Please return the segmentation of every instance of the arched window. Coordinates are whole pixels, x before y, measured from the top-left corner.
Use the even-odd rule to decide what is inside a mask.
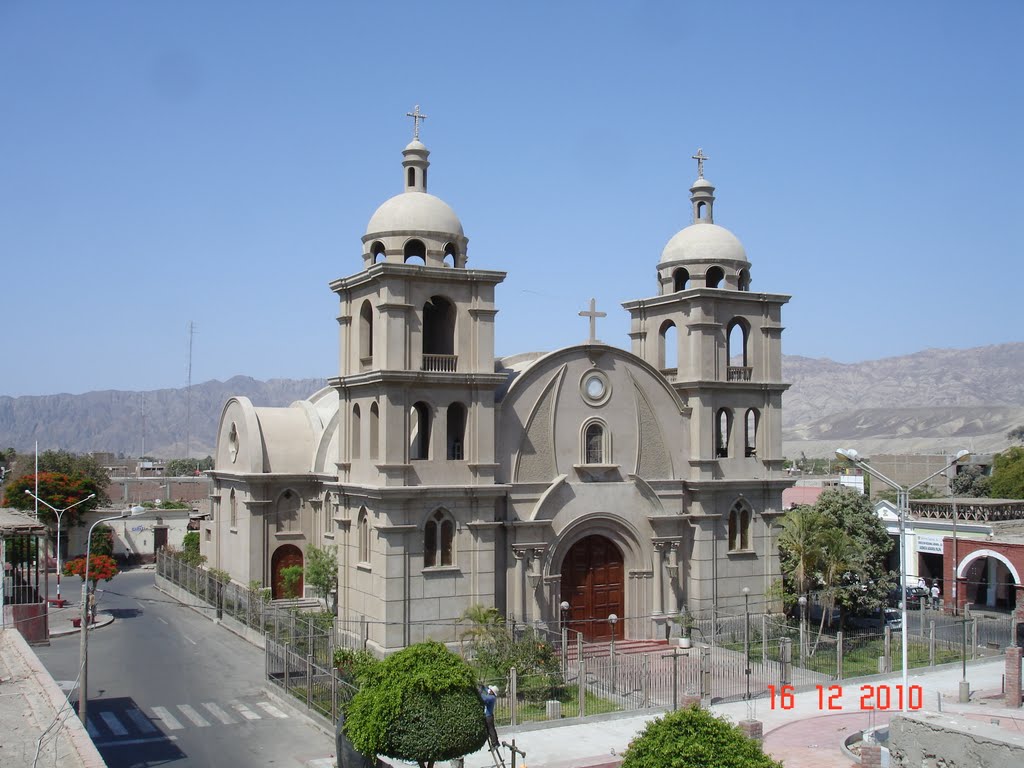
[[[698,222],[704,220],[706,215],[705,211],[706,203],[702,201],[697,203],[696,210],[696,219]]]
[[[707,288],[717,288],[724,287],[723,283],[725,275],[723,269],[717,266],[712,266],[706,271],[705,282]]]
[[[275,523],[277,532],[294,532],[300,530],[299,512],[301,504],[301,500],[298,494],[288,488],[278,498],[275,511]]]
[[[362,303],[360,310],[359,331],[359,355],[361,364],[368,367],[372,364],[373,352],[373,310],[370,302],[367,300]]]
[[[457,246],[452,243],[446,243],[444,250],[443,262],[444,266],[453,268],[458,266],[458,251]]]
[[[423,353],[422,370],[434,372],[455,372],[457,368],[457,360],[454,341],[456,317],[456,311],[453,303],[441,296],[434,296],[423,306],[422,355]]]
[[[464,459],[464,447],[467,411],[465,406],[458,402],[452,402],[447,409],[447,459],[460,461]]]
[[[351,436],[351,459],[355,460],[360,458],[361,441],[361,413],[359,405],[355,404],[352,411]]]
[[[362,563],[368,563],[370,556],[370,544],[369,523],[367,510],[363,506],[360,510],[357,525],[358,561]]]
[[[229,496],[229,525],[232,529],[237,527],[237,503],[235,491],[236,490],[232,489]]]
[[[716,458],[727,458],[729,455],[729,449],[730,435],[732,423],[732,413],[730,409],[722,408],[718,410],[716,417]]]
[[[659,364],[659,369],[663,370],[670,369],[674,369],[678,367],[678,340],[677,329],[674,323],[670,320],[666,320],[662,325],[659,332],[659,350],[658,354]]]
[[[756,457],[757,433],[759,422],[759,410],[751,408],[746,411],[744,419],[745,449],[745,456],[750,457]]]
[[[740,271],[738,279],[738,289],[741,291],[750,291],[750,284],[751,280],[749,271],[745,268]]]
[[[403,252],[404,262],[409,263],[414,259],[413,263],[425,264],[426,254],[426,248],[423,242],[417,239],[411,239],[405,244]]]
[[[327,534],[333,533],[334,525],[334,518],[336,511],[338,495],[327,493],[323,503],[323,532]]]
[[[678,268],[672,273],[673,281],[673,291],[677,292],[685,290],[689,281],[689,272],[684,268]]]
[[[727,381],[751,381],[752,371],[748,363],[748,350],[749,326],[743,318],[735,318],[727,325],[727,344],[726,348],[727,362]]]
[[[604,425],[599,421],[590,421],[585,427],[583,435],[583,452],[584,464],[602,464],[609,463],[610,457],[606,438],[607,434]]]
[[[386,250],[384,244],[379,241],[375,241],[372,245],[370,251],[372,259],[372,263],[377,263],[386,260]]]
[[[735,503],[731,509],[728,520],[729,530],[729,551],[751,550],[750,530],[752,513],[749,507],[744,501],[740,500]]]
[[[407,169],[407,186],[411,188],[415,186],[415,170],[412,166]]]
[[[431,426],[431,414],[430,407],[425,403],[421,401],[413,405],[410,414],[410,448],[409,452],[410,460],[424,460],[429,459]]]
[[[446,511],[438,509],[431,515],[426,524],[424,535],[424,567],[449,566],[453,565],[453,556],[455,525],[454,521]]]
[[[376,461],[379,457],[379,409],[378,405],[375,401],[370,407],[369,440],[369,458]]]

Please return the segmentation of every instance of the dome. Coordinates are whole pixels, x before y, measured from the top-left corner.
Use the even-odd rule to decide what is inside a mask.
[[[384,202],[375,212],[368,223],[366,235],[375,235],[395,231],[408,231],[438,233],[450,235],[464,236],[463,228],[458,217],[451,207],[439,198],[426,192],[404,192]]]
[[[681,261],[724,262],[728,261],[739,262],[747,262],[745,250],[738,238],[725,228],[711,223],[702,222],[688,226],[676,234],[665,247],[660,258],[661,263]]]

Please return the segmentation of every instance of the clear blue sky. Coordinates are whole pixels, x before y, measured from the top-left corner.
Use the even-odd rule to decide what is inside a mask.
[[[360,271],[361,235],[376,206],[401,190],[400,152],[412,135],[406,113],[417,103],[428,116],[421,136],[432,152],[430,190],[455,208],[470,239],[470,266],[509,271],[498,291],[497,353],[562,347],[586,339],[587,323],[576,315],[592,296],[609,315],[598,327],[603,341],[628,347],[628,316],[619,303],[656,294],[655,270],[663,245],[689,221],[688,192],[698,146],[711,157],[704,174],[717,186],[716,220],[742,239],[752,264],[753,290],[793,294],[784,312],[784,352],[849,362],[911,353],[930,347],[969,347],[1024,339],[1020,314],[1023,143],[1024,2],[413,2],[0,2],[0,253],[5,341],[0,366],[0,395],[178,387],[186,382],[188,322],[196,323],[193,382],[244,374],[259,378],[329,376],[337,374],[337,308],[328,281]]]

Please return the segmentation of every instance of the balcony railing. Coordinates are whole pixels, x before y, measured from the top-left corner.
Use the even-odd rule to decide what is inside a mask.
[[[727,366],[727,381],[750,381],[752,376],[752,367],[746,366]]]
[[[421,370],[427,372],[454,373],[457,369],[457,355],[437,354],[423,354],[422,361]]]

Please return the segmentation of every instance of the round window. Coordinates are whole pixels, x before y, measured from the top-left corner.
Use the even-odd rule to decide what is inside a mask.
[[[608,400],[610,393],[610,385],[604,373],[590,369],[582,378],[580,384],[581,393],[585,401],[590,405],[597,406],[604,404]]]

